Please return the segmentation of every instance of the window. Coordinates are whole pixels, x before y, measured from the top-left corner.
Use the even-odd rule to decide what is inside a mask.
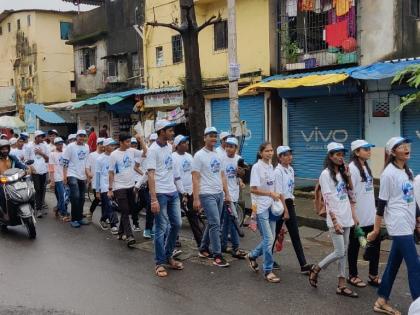
[[[18,18],[17,23],[17,30],[20,30],[21,28],[20,18],[19,20]]]
[[[111,60],[109,61],[108,62],[108,77],[117,77],[118,75],[118,64],[115,60]]]
[[[183,55],[182,40],[181,35],[174,35],[176,36],[172,36],[172,52],[173,62],[174,64],[179,63],[183,61]]]
[[[76,84],[74,80],[72,80],[71,82],[70,80],[70,85],[71,93],[76,93]]]
[[[26,81],[25,77],[21,77],[21,88],[24,89],[26,88]]]
[[[161,46],[157,47],[156,48],[156,65],[159,66],[163,66],[164,61],[163,54],[163,47]]]
[[[410,14],[411,15],[415,17],[420,18],[420,0],[411,0],[410,11],[411,11]]]
[[[4,34],[3,33],[2,27],[0,25],[0,35]]]
[[[8,23],[8,32],[11,32],[11,23]]]
[[[214,50],[222,50],[227,49],[228,45],[228,32],[227,21],[222,21],[215,24],[214,25]]]
[[[31,24],[31,15],[27,15],[27,25],[30,26]]]
[[[81,74],[86,74],[91,66],[95,66],[96,56],[96,48],[85,48],[81,50],[80,49],[81,69]]]
[[[33,70],[32,65],[29,65],[28,68],[29,72],[29,76],[32,76],[33,74]]]
[[[72,23],[66,22],[60,22],[60,36],[61,40],[67,40],[69,39],[69,35],[72,27]]]
[[[10,79],[10,85],[13,86],[14,86],[14,79],[12,79],[14,78]]]

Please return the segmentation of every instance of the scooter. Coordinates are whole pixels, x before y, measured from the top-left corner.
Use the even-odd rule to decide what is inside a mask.
[[[25,174],[27,173],[23,169],[13,168],[5,171],[0,177],[0,189],[5,200],[2,200],[0,210],[0,231],[6,231],[8,226],[15,226],[24,225],[26,228],[30,239],[36,239],[36,233],[34,213],[34,199],[35,191],[33,183],[30,176]]]

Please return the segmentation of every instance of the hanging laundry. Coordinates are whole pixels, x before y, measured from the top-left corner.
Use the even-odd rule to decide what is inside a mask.
[[[344,21],[333,24],[327,25],[325,29],[326,33],[326,42],[327,42],[329,46],[338,47],[340,47],[343,41],[348,38],[348,21],[346,20]]]
[[[336,11],[336,15],[339,16],[345,15],[349,10],[350,8],[351,0],[333,0],[333,7],[335,7]]]
[[[295,17],[297,16],[298,0],[287,0],[286,3],[286,13],[288,17]]]
[[[301,11],[314,11],[315,7],[315,0],[302,0],[301,7]]]
[[[321,13],[322,11],[321,0],[315,0],[315,5],[314,12],[317,13]]]
[[[321,0],[321,5],[323,13],[324,12],[326,12],[332,9],[332,0]]]
[[[333,24],[344,21],[348,21],[348,32],[350,36],[356,38],[357,33],[356,26],[356,7],[352,6],[347,14],[342,16],[337,16],[336,14],[336,10],[332,9],[333,10],[328,11],[328,24]]]

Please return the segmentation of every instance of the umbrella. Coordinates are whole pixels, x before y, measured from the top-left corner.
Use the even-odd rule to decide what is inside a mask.
[[[26,124],[18,117],[12,116],[1,116],[0,119],[0,128],[20,129],[22,129],[26,128]]]

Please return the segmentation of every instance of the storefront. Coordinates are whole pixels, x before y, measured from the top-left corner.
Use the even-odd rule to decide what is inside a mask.
[[[402,112],[401,116],[402,136],[409,138],[412,142],[412,149],[411,158],[409,162],[410,167],[413,171],[415,175],[420,174],[420,108],[414,104],[410,104]]]

